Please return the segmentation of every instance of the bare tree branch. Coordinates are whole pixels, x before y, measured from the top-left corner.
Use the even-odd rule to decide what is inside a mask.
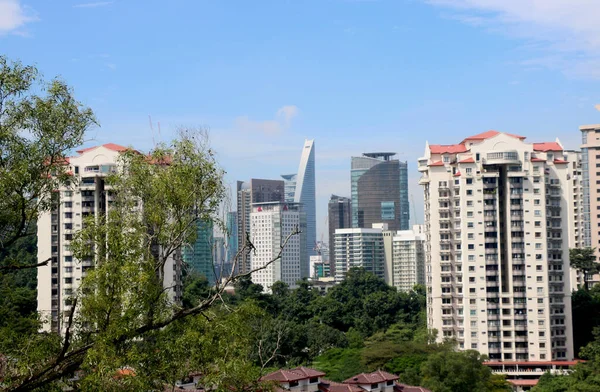
[[[13,271],[25,269],[36,268],[41,266],[45,266],[50,262],[51,258],[48,258],[48,259],[38,263],[34,264],[27,264],[23,265],[13,264],[4,266],[0,266],[0,271]]]

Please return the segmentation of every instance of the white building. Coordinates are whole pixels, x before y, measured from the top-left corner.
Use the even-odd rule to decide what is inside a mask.
[[[335,229],[335,279],[338,283],[344,280],[348,271],[352,268],[357,267],[363,268],[381,278],[385,278],[385,257],[383,233],[388,227],[380,227],[376,228],[357,228]]]
[[[570,360],[574,357],[571,319],[571,285],[569,273],[569,244],[572,208],[570,204],[572,188],[568,181],[569,163],[560,142],[540,143],[526,143],[524,137],[491,131],[467,138],[455,145],[426,145],[425,154],[418,160],[425,197],[427,314],[428,328],[438,330],[438,339],[456,338],[461,349],[474,349],[489,356],[490,360]]]
[[[300,234],[291,236],[283,250],[281,258],[269,264],[269,262],[276,258],[286,238],[297,228],[302,231],[306,224],[305,214],[301,209],[301,205],[297,203],[289,203],[274,202],[270,203],[257,203],[252,205],[252,210],[250,214],[250,235],[255,249],[252,253],[251,260],[251,269],[265,268],[252,273],[251,278],[254,283],[262,285],[266,293],[271,291],[271,287],[275,282],[280,281],[288,284],[291,288],[295,288],[297,281],[302,278],[301,261],[305,259],[304,253],[306,248],[304,231]]]
[[[51,260],[48,264],[37,269],[37,282],[38,310],[43,320],[49,319],[49,323],[44,324],[44,329],[59,332],[63,330],[62,322],[66,320],[71,308],[71,301],[86,274],[87,270],[94,267],[95,259],[78,260],[74,258],[69,246],[75,232],[82,229],[87,216],[99,217],[105,215],[112,199],[110,188],[105,181],[107,175],[117,170],[118,156],[127,148],[110,143],[77,151],[78,156],[66,158],[72,177],[71,185],[62,187],[52,194],[52,198],[55,207],[50,211],[40,214],[37,225],[38,233],[38,261]],[[180,294],[181,270],[179,261],[172,260],[165,265],[164,272],[165,287],[174,287],[170,292],[173,299],[177,299]]]
[[[391,271],[385,275],[391,276],[391,281],[387,282],[401,291],[410,291],[417,284],[425,284],[425,225],[414,225],[412,230],[408,230],[398,231],[391,236],[391,257],[386,253],[386,270]]]

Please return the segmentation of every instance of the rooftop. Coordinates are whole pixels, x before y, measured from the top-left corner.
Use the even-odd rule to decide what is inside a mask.
[[[383,158],[383,160],[388,160],[393,156],[397,154],[394,152],[373,152],[371,153],[363,153],[363,156],[373,158]]]

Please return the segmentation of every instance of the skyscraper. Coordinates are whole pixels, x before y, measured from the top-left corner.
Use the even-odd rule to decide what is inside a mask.
[[[383,279],[385,272],[385,258],[383,232],[386,229],[385,224],[381,227],[369,228],[357,228],[337,229],[335,232],[335,279],[338,283],[344,280],[348,271],[353,268],[363,268],[368,271]]]
[[[227,213],[226,224],[226,244],[226,258],[228,263],[232,263],[237,253],[238,249],[238,237],[237,212],[233,211]]]
[[[407,164],[396,159],[390,159],[396,154],[389,152],[377,152],[375,153],[365,153],[360,157],[352,157],[351,164],[351,181],[352,227],[357,228],[369,228],[374,223],[383,222],[388,224],[389,230],[395,231],[400,230],[409,230],[409,212],[408,189]]]
[[[106,179],[108,175],[117,171],[117,164],[120,154],[128,148],[111,143],[79,150],[76,156],[68,158],[69,171],[73,174],[71,184],[63,186],[52,193],[52,210],[42,212],[39,216],[37,224],[38,251],[37,256],[39,261],[50,260],[48,264],[37,268],[37,308],[42,318],[49,318],[50,322],[42,324],[45,331],[64,332],[64,323],[72,308],[72,298],[76,293],[88,270],[93,269],[96,262],[95,258],[91,257],[80,260],[75,259],[70,247],[74,233],[84,228],[87,217],[95,217],[99,220],[107,215],[114,198],[114,193]],[[164,267],[163,282],[173,300],[177,301],[181,294],[181,252],[175,252],[173,256],[169,257]]]
[[[215,268],[216,264],[213,264],[214,258],[213,246],[214,248],[213,225],[212,221],[210,222],[198,222],[196,226],[196,237],[195,242],[184,247],[183,252],[183,260],[186,266],[188,273],[192,274],[194,273],[206,277],[211,286],[215,283],[216,270]]]
[[[276,202],[284,202],[284,181],[280,180],[252,179],[248,182],[237,181],[237,240],[238,250],[243,249],[247,242],[247,237],[250,233],[250,214],[253,203]],[[250,253],[246,251],[241,254],[237,263],[237,270],[242,273],[250,272]]]
[[[302,261],[302,277],[309,277],[309,256],[315,255],[316,238],[316,198],[315,175],[315,149],[314,140],[306,140],[302,151],[300,163],[296,179],[296,187],[294,197],[294,202],[301,204],[306,216],[306,249],[305,260]]]
[[[251,233],[256,249],[251,258],[251,269],[266,268],[252,273],[252,281],[263,286],[264,292],[270,292],[272,284],[280,280],[295,289],[297,281],[301,279],[302,275],[301,261],[305,259],[304,253],[306,248],[304,235],[294,235],[290,237],[282,252],[281,258],[267,264],[276,258],[284,241],[297,227],[302,230],[305,226],[305,214],[298,203],[273,202],[269,203],[256,203],[252,205],[251,220]]]
[[[583,220],[580,232],[581,247],[592,247],[596,248],[596,252],[597,260],[600,260],[600,218],[598,214],[600,210],[600,201],[596,189],[600,189],[600,152],[600,138],[596,135],[600,135],[600,124],[579,126],[582,135],[581,156],[581,163],[582,173],[581,184],[583,192]],[[598,275],[594,277],[590,276],[586,277],[588,284],[598,282]]]
[[[387,269],[391,279],[389,283],[400,291],[411,291],[416,284],[425,284],[425,234],[423,225],[414,225],[411,230],[398,231],[392,235],[392,241],[391,258],[386,253],[386,263],[390,258],[392,263],[388,263]]]
[[[329,259],[331,276],[335,276],[335,248],[334,244],[335,240],[335,232],[337,229],[348,228],[352,228],[351,213],[351,200],[345,197],[334,195],[332,195],[328,203],[328,221]]]
[[[419,159],[420,183],[424,187],[426,248],[427,322],[429,329],[438,329],[438,340],[447,338],[456,339],[460,349],[474,349],[494,360],[528,361],[568,360],[574,358],[569,265],[569,254],[573,191],[570,181],[568,156],[559,142],[527,143],[524,137],[491,130],[465,139],[454,145],[426,145],[424,156]]]

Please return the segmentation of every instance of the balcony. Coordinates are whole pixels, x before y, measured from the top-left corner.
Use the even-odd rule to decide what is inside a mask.
[[[486,154],[486,157],[483,163],[488,165],[495,164],[512,164],[520,162],[519,155],[518,151],[514,150],[511,150],[503,152],[490,152]]]

